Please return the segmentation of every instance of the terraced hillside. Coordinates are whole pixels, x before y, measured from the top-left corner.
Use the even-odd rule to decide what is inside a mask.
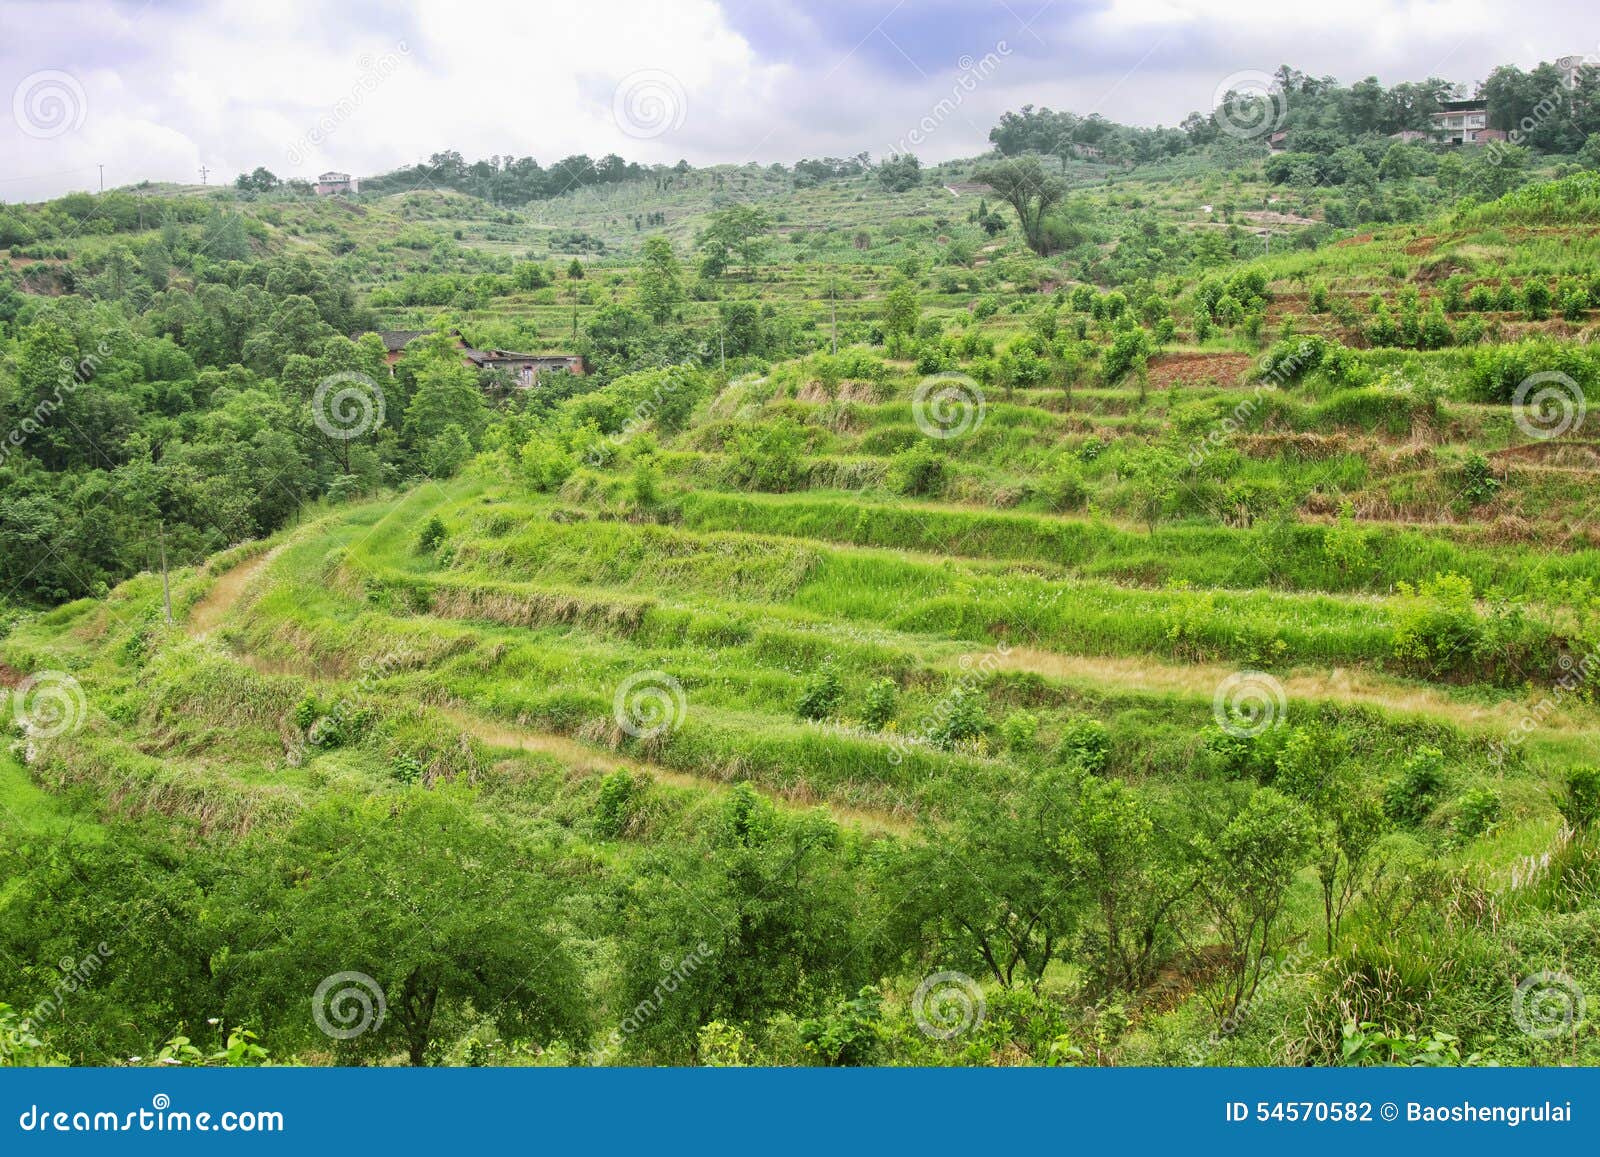
[[[358,798],[399,813],[430,794],[494,832],[536,833],[574,870],[606,884],[554,921],[593,950],[576,969],[617,1010],[649,984],[622,946],[630,919],[659,931],[670,903],[646,884],[711,904],[677,850],[718,845],[722,825],[761,814],[791,864],[817,858],[794,900],[852,911],[849,954],[749,944],[751,913],[707,912],[711,954],[772,954],[868,982],[911,952],[934,962],[989,961],[993,1039],[942,1052],[905,1024],[888,1045],[908,1059],[972,1059],[989,1048],[1104,1060],[1337,1060],[1347,1021],[1456,1037],[1505,1059],[1582,1058],[1589,1039],[1514,1040],[1509,1000],[1472,1003],[1529,972],[1592,969],[1587,844],[1562,828],[1566,778],[1593,760],[1593,594],[1600,559],[1581,532],[1537,551],[1463,509],[1353,518],[1350,507],[1376,484],[1440,475],[1439,461],[1500,450],[1493,503],[1531,488],[1504,410],[1437,397],[1421,412],[1402,387],[1286,388],[1230,455],[1231,478],[1171,465],[1166,505],[1145,520],[1157,453],[1175,459],[1194,418],[1256,396],[1254,368],[1199,384],[1179,373],[1164,387],[1020,388],[987,400],[973,383],[859,355],[843,369],[824,357],[720,385],[696,371],[645,377],[698,398],[681,431],[601,420],[601,441],[551,432],[493,453],[460,478],[323,514],[177,578],[175,627],[161,625],[158,580],[143,575],[102,602],[76,602],[17,630],[3,645],[12,670],[72,672],[74,729],[28,741],[29,769],[7,768],[12,824],[93,836],[105,822],[175,824],[205,846],[264,848]],[[1305,799],[1318,825],[1269,931],[1291,968],[1231,1037],[1212,1039],[1206,1003],[1244,988],[1186,871],[1207,854],[1236,871],[1267,870],[1251,801]],[[1333,518],[1285,518],[1236,493],[1253,474]],[[1060,904],[1063,934],[1084,937],[1069,965],[1013,926],[1025,915],[1053,928]],[[636,414],[627,378],[568,405]],[[769,1049],[820,1049],[809,1022],[762,1029]],[[701,1012],[737,1009],[732,965],[706,986]],[[227,998],[231,1021],[268,1017],[241,975]],[[1094,945],[1124,918],[1143,941]],[[745,1048],[749,1019],[730,1045],[701,1033],[699,1049]],[[493,1048],[478,1025],[446,1048]],[[1039,958],[1039,991],[1007,984]],[[553,1057],[586,1056],[583,1041],[565,1035]],[[626,1045],[674,1051],[664,1030]],[[405,928],[426,936],[427,904]],[[960,872],[925,862],[934,847]]]
[[[1296,213],[1290,250],[1210,249],[1200,197],[1270,195],[1265,169],[1073,171],[1079,246],[1040,256],[1006,224],[938,208],[970,199],[971,165],[896,195],[863,180],[798,190],[771,173],[704,174],[660,194],[667,246],[633,247],[627,186],[511,214],[452,194],[400,195],[352,204],[241,203],[260,262],[195,263],[152,301],[29,292],[0,388],[7,407],[96,349],[69,417],[5,473],[6,598],[0,667],[18,731],[0,762],[0,1057],[398,1063],[1014,1064],[1597,1063],[1600,1044],[1581,997],[1600,983],[1595,828],[1600,812],[1600,571],[1592,173],[1343,234]],[[519,390],[463,367],[452,329],[540,342],[575,324],[591,371]],[[820,242],[773,237],[760,260],[690,276],[672,258],[726,211],[729,183]],[[496,249],[545,226],[606,239],[567,270]],[[341,337],[334,321],[428,327],[391,365],[374,337]],[[94,240],[73,256],[103,288],[119,266]],[[1283,195],[1282,210],[1328,211],[1320,189]]]

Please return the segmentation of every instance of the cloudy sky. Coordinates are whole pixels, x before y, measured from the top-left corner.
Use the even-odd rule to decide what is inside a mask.
[[[1474,0],[1365,0],[1289,5],[1280,0],[713,0],[416,0],[251,0],[0,0],[0,116],[0,201],[29,200],[97,186],[102,163],[106,188],[143,180],[197,181],[204,165],[215,183],[262,164],[282,176],[311,176],[327,168],[374,174],[451,147],[468,156],[531,155],[546,163],[572,153],[615,153],[645,162],[760,162],[911,148],[927,161],[976,154],[999,113],[1029,102],[1143,124],[1175,124],[1192,109],[1210,110],[1219,83],[1236,74],[1267,73],[1282,64],[1347,81],[1374,74],[1387,83],[1436,75],[1470,85],[1500,62],[1529,66],[1560,55],[1600,53],[1600,11],[1591,0],[1526,0],[1513,6]]]

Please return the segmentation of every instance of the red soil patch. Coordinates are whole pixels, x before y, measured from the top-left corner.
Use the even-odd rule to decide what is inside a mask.
[[[1169,388],[1175,384],[1200,384],[1211,383],[1223,386],[1237,384],[1253,367],[1253,359],[1246,353],[1226,353],[1187,352],[1168,354],[1154,359],[1148,364],[1149,384],[1152,388]]]

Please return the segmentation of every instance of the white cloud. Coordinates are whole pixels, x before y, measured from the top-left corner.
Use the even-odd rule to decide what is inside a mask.
[[[1026,102],[1093,112],[1134,123],[1173,123],[1208,104],[1218,79],[1244,68],[1270,72],[1282,63],[1349,81],[1373,72],[1388,83],[1435,74],[1470,83],[1506,60],[1523,65],[1596,48],[1595,16],[1575,0],[1527,0],[1512,17],[1480,0],[1352,0],[1285,13],[1280,0],[1112,0],[1094,7],[1056,5],[1043,10],[1029,31],[1006,5],[947,29],[909,4],[895,18],[919,20],[921,68],[913,70],[874,39],[859,51],[860,30],[822,27],[823,9],[785,9],[763,18],[766,41],[805,42],[801,60],[764,60],[713,1],[582,0],[574,5],[493,0],[427,0],[382,8],[287,0],[268,5],[237,0],[170,7],[113,0],[7,1],[0,11],[0,102],[31,73],[62,69],[81,85],[86,103],[81,127],[47,139],[26,133],[0,103],[0,199],[28,199],[94,186],[102,162],[108,186],[153,180],[194,181],[202,164],[223,180],[261,164],[282,175],[310,176],[327,167],[374,174],[449,147],[467,156],[534,155],[546,164],[570,153],[615,153],[646,162],[792,161],[803,155],[884,153],[954,90],[958,57],[980,58],[1005,39],[1014,51],[917,149],[930,161],[982,151],[998,113]],[[629,135],[612,115],[617,82],[641,70],[670,73],[668,132]],[[874,15],[850,9],[845,15],[869,29]]]

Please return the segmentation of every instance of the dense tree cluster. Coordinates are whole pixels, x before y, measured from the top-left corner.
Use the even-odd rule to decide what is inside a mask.
[[[448,188],[482,198],[496,205],[516,205],[557,197],[575,188],[640,180],[651,171],[612,153],[597,159],[582,154],[566,157],[546,167],[531,157],[495,156],[468,163],[459,152],[448,150],[433,154],[425,162],[361,180],[362,192],[381,194],[410,191],[419,188]]]

